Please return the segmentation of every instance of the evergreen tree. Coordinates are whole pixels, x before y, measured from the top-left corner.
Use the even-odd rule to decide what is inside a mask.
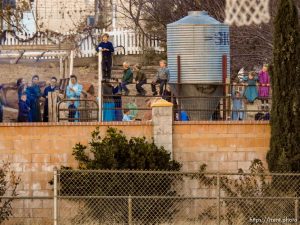
[[[278,11],[274,24],[275,26],[273,58],[273,64],[271,68],[272,94],[271,131],[271,139],[270,150],[267,156],[268,165],[271,172],[300,172],[300,86],[300,41],[297,9],[293,0],[280,0]]]

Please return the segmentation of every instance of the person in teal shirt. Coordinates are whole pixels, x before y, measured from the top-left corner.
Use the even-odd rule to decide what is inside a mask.
[[[80,96],[82,92],[82,85],[78,84],[77,77],[75,75],[71,75],[70,77],[70,81],[68,87],[67,85],[67,89],[66,93],[67,99],[70,99],[75,100],[74,105],[78,110],[80,103],[78,100],[80,100]],[[78,111],[76,111],[75,118],[78,119],[79,119],[80,115]],[[78,122],[78,120],[74,121],[77,122]],[[68,107],[70,104],[69,102],[69,104]]]

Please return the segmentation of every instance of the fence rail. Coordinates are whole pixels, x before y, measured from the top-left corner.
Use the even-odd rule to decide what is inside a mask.
[[[108,33],[113,44],[116,48],[115,53],[117,55],[142,54],[147,50],[151,49],[157,52],[162,52],[165,50],[161,46],[160,42],[157,37],[147,36],[141,34],[132,30],[126,30],[122,28],[110,31],[95,29],[91,33],[87,34],[79,34],[77,35],[75,43],[77,47],[76,55],[75,56],[80,58],[87,57],[92,57],[96,55],[96,47],[103,33]],[[62,43],[63,39],[57,36],[47,36],[43,34],[38,35],[35,37],[29,34],[16,34],[16,36],[10,33],[6,33],[6,34],[0,41],[1,46],[26,46],[53,45],[53,44],[57,45]],[[65,38],[72,35],[67,34],[63,37]],[[42,57],[42,59],[47,58],[52,58],[50,57]],[[24,40],[31,40],[26,42]]]

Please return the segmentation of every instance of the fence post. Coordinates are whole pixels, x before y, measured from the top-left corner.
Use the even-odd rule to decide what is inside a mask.
[[[295,218],[298,222],[298,220],[299,214],[298,216],[299,208],[299,200],[297,197],[295,200]]]
[[[223,91],[223,97],[224,95],[223,100],[223,120],[227,120],[227,114],[226,97],[226,88],[227,72],[227,55],[223,55],[222,58],[222,75]]]
[[[128,225],[132,225],[132,199],[130,195],[128,198]]]
[[[57,192],[58,187],[57,182],[58,184],[57,179],[58,172],[57,174],[57,169],[58,168],[54,167],[54,200],[53,213],[54,225],[58,225],[58,211],[57,196],[58,190]]]
[[[98,99],[99,115],[99,122],[102,122],[102,75],[103,77],[102,70],[102,54],[101,49],[99,49],[98,58]]]
[[[73,75],[74,60],[74,55],[75,57],[74,52],[74,50],[71,50],[70,57],[70,63],[69,70],[70,68],[69,77],[72,75]]]
[[[220,198],[220,175],[221,174],[217,173],[217,224],[219,225],[221,224],[220,215],[220,206],[221,208],[220,203],[221,205]]]

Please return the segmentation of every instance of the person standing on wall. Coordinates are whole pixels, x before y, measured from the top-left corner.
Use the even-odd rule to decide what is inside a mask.
[[[113,43],[109,42],[109,36],[106,32],[102,37],[102,42],[97,46],[96,50],[98,53],[101,48],[102,54],[102,73],[103,79],[111,79],[112,63],[112,55],[114,51]]]
[[[167,67],[167,62],[164,60],[160,60],[159,64],[160,66],[160,68],[157,73],[156,77],[152,82],[151,86],[152,88],[153,96],[155,96],[158,94],[156,89],[156,85],[158,84],[160,85],[160,89],[159,93],[161,97],[162,96],[164,88],[167,84],[170,78],[170,72],[168,68]]]
[[[56,91],[57,89],[57,79],[56,77],[52,77],[50,82],[50,86],[46,87],[45,89],[42,97],[45,98],[44,110],[43,117],[43,122],[48,122],[49,120],[48,116],[49,112],[48,107],[48,94]]]

